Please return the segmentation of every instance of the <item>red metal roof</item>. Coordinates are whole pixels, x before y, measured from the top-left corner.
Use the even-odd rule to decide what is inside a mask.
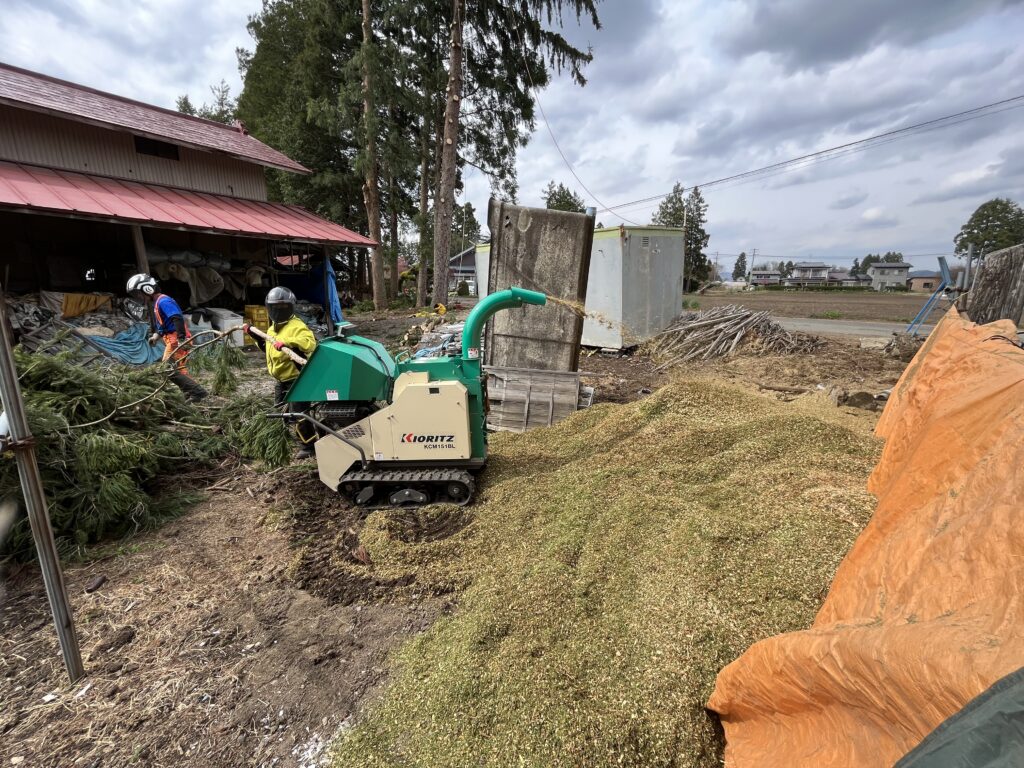
[[[305,167],[235,127],[143,103],[23,69],[0,63],[0,103],[60,116],[72,120],[130,132],[203,150],[222,152],[246,161],[300,173],[309,173]]]
[[[168,227],[246,236],[363,246],[375,246],[374,241],[339,225],[320,218],[299,206],[250,200],[28,165],[0,161],[0,206],[64,215],[80,216],[162,227]]]

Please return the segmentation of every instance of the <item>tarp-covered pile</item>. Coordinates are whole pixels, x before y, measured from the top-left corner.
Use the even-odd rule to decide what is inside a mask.
[[[727,738],[726,765],[736,768],[772,768],[892,765],[944,721],[1024,662],[1024,351],[1015,345],[1016,328],[1006,320],[978,327],[951,310],[902,376],[876,430],[888,442],[868,486],[880,500],[874,517],[841,566],[813,628],[760,641],[721,672],[709,706],[721,715]],[[997,739],[1020,737],[1023,696],[1007,710],[994,712],[1003,735],[958,744],[959,756],[914,765],[995,765],[973,748],[1018,765]]]

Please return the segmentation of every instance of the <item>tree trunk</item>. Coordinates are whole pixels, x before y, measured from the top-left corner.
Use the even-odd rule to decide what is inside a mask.
[[[421,139],[421,158],[419,200],[420,219],[419,224],[419,265],[416,290],[416,306],[423,306],[427,305],[428,267],[428,261],[431,256],[427,248],[427,244],[429,193],[429,174],[430,170],[429,153],[429,134],[428,127],[430,120],[426,113],[423,117]]]
[[[389,236],[391,252],[389,258],[391,268],[390,277],[389,296],[397,299],[400,289],[400,277],[398,263],[400,250],[399,245],[399,223],[398,196],[393,173],[389,173],[389,194],[390,200],[389,221],[390,229]]]
[[[376,139],[376,123],[374,111],[372,71],[370,56],[373,44],[371,21],[370,0],[362,0],[363,68],[363,91],[364,105],[363,126],[365,134],[365,180],[363,188],[364,201],[368,219],[369,237],[377,243],[372,249],[371,272],[373,298],[375,309],[379,311],[387,308],[384,278],[384,257],[381,242],[381,220]]]
[[[443,140],[440,164],[440,180],[437,203],[435,207],[434,244],[434,286],[433,295],[435,303],[447,303],[448,283],[448,272],[455,191],[458,139],[463,78],[462,73],[463,49],[463,0],[453,0],[453,8],[448,79],[445,110]]]

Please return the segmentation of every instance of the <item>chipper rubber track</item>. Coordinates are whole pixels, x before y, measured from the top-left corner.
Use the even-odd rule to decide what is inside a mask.
[[[337,489],[355,505],[375,509],[382,508],[415,507],[436,503],[446,503],[462,506],[468,504],[472,498],[475,487],[473,476],[469,472],[461,470],[429,469],[419,470],[410,469],[406,470],[353,470],[342,475]]]

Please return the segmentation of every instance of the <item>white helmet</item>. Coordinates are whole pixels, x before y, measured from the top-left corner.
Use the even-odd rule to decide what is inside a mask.
[[[127,283],[127,293],[131,294],[136,292],[140,292],[148,296],[152,296],[156,294],[159,287],[157,281],[150,275],[142,273],[131,276]]]

